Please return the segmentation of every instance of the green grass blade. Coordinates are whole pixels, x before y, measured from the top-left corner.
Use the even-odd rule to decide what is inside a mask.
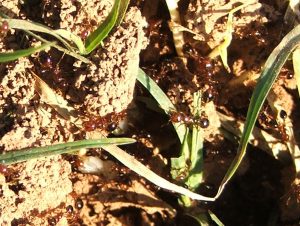
[[[296,80],[297,88],[299,96],[300,98],[300,50],[298,47],[293,53],[292,59],[293,63],[294,75]]]
[[[254,90],[250,103],[247,114],[244,130],[242,136],[240,140],[240,144],[238,150],[238,154],[233,161],[229,169],[223,179],[219,188],[216,198],[220,195],[228,181],[232,178],[246,153],[246,149],[249,141],[249,138],[251,134],[258,116],[260,110],[270,90],[282,67],[292,51],[299,45],[300,39],[300,25],[298,25],[284,37],[280,43],[272,52],[268,58],[265,64],[264,68],[262,72],[259,80]]]
[[[57,29],[59,30],[54,30],[54,32],[58,35],[62,37],[70,42],[71,42],[75,43],[80,53],[80,54],[84,54],[85,52],[85,47],[83,42],[80,37],[64,29]]]
[[[75,52],[68,42],[65,41],[65,39],[71,42],[75,43],[80,53],[81,54],[85,53],[85,48],[83,43],[80,37],[68,31],[63,29],[53,30],[41,24],[29,21],[18,19],[11,19],[6,16],[2,14],[0,14],[8,23],[10,28],[18,29],[23,30],[27,33],[35,37],[39,37],[39,40],[43,39],[41,37],[29,31],[32,31],[44,33],[45,33],[53,36],[63,43],[67,48],[68,49],[65,49],[55,44],[53,47],[54,47],[65,53],[83,61],[83,62],[87,63],[87,60],[86,60]]]
[[[172,183],[165,179],[161,177],[149,169],[149,168],[138,161],[131,155],[124,151],[118,147],[113,145],[107,145],[109,146],[104,146],[103,149],[113,156],[118,160],[125,166],[132,170],[134,172],[161,188],[186,196],[192,199],[198,200],[209,201],[213,201],[216,199],[215,198],[203,196],[199,194],[193,192],[185,188]]]
[[[26,30],[31,31],[39,32],[48,34],[55,37],[67,47],[67,49],[72,50],[72,48],[69,43],[64,40],[61,36],[56,33],[56,31],[49,28],[48,27],[38,23],[30,21],[19,19],[12,19],[6,18],[8,19],[4,19],[8,22],[9,28],[16,29],[18,29],[26,31]]]
[[[17,50],[13,52],[8,52],[0,53],[0,63],[12,61],[17,59],[21,57],[25,57],[30,55],[38,51],[41,51],[49,47],[55,43],[46,43],[36,47],[32,47],[27,49]]]
[[[192,138],[190,152],[190,167],[189,172],[186,183],[185,184],[193,191],[195,191],[199,186],[203,179],[203,144],[204,140],[203,136],[203,132],[200,126],[194,125],[192,131]],[[193,105],[194,109],[193,116],[195,117],[199,117],[201,109],[201,93],[199,92],[195,92],[193,98]]]
[[[116,26],[120,25],[120,24],[122,21],[124,17],[128,7],[130,0],[122,0],[120,5],[118,18],[116,22]]]
[[[86,40],[85,47],[86,51],[85,54],[89,54],[90,53],[104,40],[115,25],[118,19],[119,12],[121,3],[123,0],[115,0],[114,3],[113,7],[110,13],[101,25],[93,32],[88,36]]]
[[[185,172],[188,170],[187,163],[187,162],[190,158],[190,147],[191,133],[188,127],[186,130],[186,132],[182,145],[181,144],[180,156],[178,157],[171,158],[171,169],[170,173],[172,177],[172,178],[176,180],[179,177],[187,174],[189,172]]]
[[[176,108],[175,107],[167,96],[155,82],[140,68],[139,69],[137,79],[149,92],[155,99],[163,110],[164,110],[166,114],[171,114],[169,113],[176,110]],[[182,144],[184,140],[186,132],[186,128],[185,125],[178,123],[173,123],[173,125],[176,131],[178,136],[181,143]]]
[[[75,52],[68,50],[60,46],[55,43],[54,42],[51,46],[54,48],[55,48],[60,51],[77,59],[82,61],[83,62],[88,64],[93,62],[90,61],[90,60],[80,55]],[[36,34],[32,32],[27,30],[28,31],[24,31],[28,34],[43,42],[47,43],[51,43],[49,41]]]
[[[116,145],[120,145],[134,143],[136,140],[129,138],[102,138],[104,139],[84,140],[71,142],[59,144],[55,144],[50,146],[41,147],[24,149],[22,150],[10,151],[0,155],[0,164],[10,164],[37,158],[42,157],[53,155],[69,153],[76,151],[82,148],[98,148],[103,146],[115,144]]]
[[[208,213],[213,221],[219,226],[224,226],[224,225],[219,219],[212,211],[208,210]]]

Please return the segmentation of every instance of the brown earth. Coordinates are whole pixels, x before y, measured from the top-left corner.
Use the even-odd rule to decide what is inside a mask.
[[[42,98],[36,87],[37,79],[32,71],[41,78],[74,109],[76,117],[90,125],[100,116],[109,116],[101,121],[106,123],[96,130],[108,130],[108,124],[117,119],[128,123],[127,136],[138,138],[138,144],[125,147],[129,152],[160,175],[170,180],[168,160],[179,153],[178,141],[165,116],[145,108],[143,101],[148,95],[135,81],[139,64],[165,91],[178,110],[190,114],[193,93],[201,89],[204,94],[212,93],[213,99],[205,101],[203,109],[211,124],[205,131],[205,181],[198,192],[213,195],[236,153],[237,144],[225,137],[220,129],[222,122],[220,112],[239,120],[244,120],[251,93],[265,61],[273,49],[280,42],[285,7],[270,1],[259,1],[234,14],[233,24],[234,30],[233,39],[228,51],[228,62],[232,72],[227,72],[219,59],[209,61],[204,57],[223,40],[229,10],[246,1],[203,1],[195,0],[179,2],[181,14],[182,25],[194,33],[184,31],[185,43],[184,49],[185,61],[177,57],[168,24],[169,16],[164,0],[142,1],[131,1],[123,22],[104,41],[103,45],[88,56],[92,63],[88,65],[53,49],[8,63],[0,63],[0,149],[1,153],[28,147],[36,147],[76,140],[93,136],[86,128],[79,128],[72,122],[63,117]],[[95,174],[86,174],[79,171],[84,157],[66,155],[43,158],[7,166],[0,176],[0,225],[185,225],[184,210],[177,204],[177,197],[150,184],[131,172],[102,150],[90,150],[87,154],[103,160],[105,167]],[[213,211],[225,225],[265,225],[275,218],[278,225],[298,225],[300,212],[299,197],[299,180],[295,180],[293,164],[265,153],[258,147],[250,147],[241,169],[220,198],[214,203],[194,203],[195,210],[202,212]],[[14,18],[28,19],[42,23],[54,29],[64,28],[84,38],[106,18],[112,7],[112,1],[63,0],[59,1],[44,0],[32,1],[23,4],[16,0],[3,0],[0,4],[0,12]],[[297,121],[298,111],[296,85],[291,65],[287,64],[276,83],[269,101],[285,111],[290,122]],[[23,48],[39,44],[34,38],[25,38],[21,31],[11,30],[5,35],[0,37],[0,52]],[[271,125],[276,117],[266,104],[259,120],[258,127],[266,130],[282,144],[282,132]],[[297,135],[298,127],[296,122],[293,128]],[[44,62],[50,55],[51,63]]]

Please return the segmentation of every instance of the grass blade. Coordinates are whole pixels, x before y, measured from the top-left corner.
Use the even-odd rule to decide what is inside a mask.
[[[213,221],[219,226],[224,226],[224,225],[212,211],[208,210],[208,213]]]
[[[72,48],[69,43],[65,41],[61,36],[56,33],[56,31],[49,28],[48,27],[38,23],[30,21],[19,19],[14,19],[6,18],[8,19],[4,19],[8,22],[9,28],[16,29],[18,29],[26,31],[32,31],[44,33],[48,34],[55,37],[56,38],[66,46],[69,50],[72,50]]]
[[[17,50],[13,52],[8,52],[0,53],[0,63],[12,61],[17,59],[21,57],[25,57],[30,55],[36,52],[41,51],[49,47],[55,43],[50,42],[52,43],[46,43],[41,45],[37,47],[32,47],[27,49]]]
[[[122,21],[124,17],[128,7],[130,0],[122,0],[121,3],[118,14],[119,14],[118,17],[117,21],[116,22],[116,26],[120,25],[120,24]]]
[[[64,29],[57,29],[59,30],[54,30],[54,32],[58,35],[62,37],[70,42],[71,42],[75,43],[80,53],[80,54],[84,54],[85,53],[85,49],[84,44],[80,37]]]
[[[190,156],[190,167],[189,172],[186,183],[185,184],[193,191],[195,191],[203,180],[203,143],[204,141],[203,132],[200,127],[201,126],[193,125],[192,132],[192,136]],[[193,105],[194,109],[193,116],[199,118],[200,113],[201,109],[201,93],[199,92],[195,92],[197,93],[194,93],[193,101]]]
[[[176,180],[179,177],[187,174],[187,162],[190,158],[190,147],[191,133],[189,129],[187,127],[186,132],[183,142],[181,146],[180,155],[179,157],[175,157],[171,158],[171,169],[170,173],[172,177],[172,178]]]
[[[85,45],[85,54],[89,54],[90,53],[104,40],[115,25],[118,20],[118,18],[121,2],[124,0],[115,0],[114,3],[113,7],[110,13],[101,25],[92,33],[87,37]]]
[[[215,198],[203,196],[199,194],[193,192],[185,188],[172,183],[156,174],[147,167],[141,163],[132,156],[118,147],[116,146],[111,145],[107,146],[104,146],[103,149],[105,150],[117,159],[123,164],[130,169],[151,182],[156,185],[162,188],[188,197],[192,199],[198,200],[209,201],[213,201],[216,199]]]
[[[60,51],[77,59],[82,61],[83,62],[88,64],[92,62],[91,61],[84,57],[80,55],[75,52],[68,50],[60,46],[55,43],[54,42],[51,46],[54,48],[55,48]],[[24,31],[28,34],[45,43],[50,43],[49,41],[36,34],[32,32],[27,30],[28,31]]]
[[[259,80],[254,90],[250,103],[247,114],[246,121],[243,133],[240,142],[238,150],[238,154],[233,161],[228,170],[222,181],[217,194],[215,198],[219,197],[223,190],[225,186],[235,173],[241,162],[246,153],[246,150],[249,140],[251,134],[258,116],[260,110],[271,88],[281,69],[291,52],[299,45],[300,39],[300,25],[298,25],[284,37],[277,47],[272,51],[265,64],[264,68],[262,72]]]
[[[209,220],[206,214],[207,213],[196,213],[190,214],[192,213],[186,213],[185,215],[190,217],[195,220],[198,224],[200,226],[209,226],[210,224]]]
[[[163,110],[164,110],[166,114],[171,114],[169,113],[176,110],[176,108],[175,107],[167,96],[155,82],[154,82],[140,67],[137,75],[137,79],[149,92],[155,99]],[[184,140],[186,132],[186,128],[185,125],[178,123],[173,123],[173,125],[176,131],[178,136],[181,143],[182,144]]]
[[[300,97],[300,50],[298,47],[293,53],[292,59],[293,63],[293,67],[296,81],[298,93]]]
[[[0,162],[3,164],[11,164],[31,159],[53,155],[69,153],[76,151],[82,148],[97,148],[112,144],[119,145],[134,143],[136,140],[129,138],[102,138],[104,139],[83,140],[71,142],[59,144],[55,144],[50,146],[31,148],[15,151],[10,151],[0,155]]]

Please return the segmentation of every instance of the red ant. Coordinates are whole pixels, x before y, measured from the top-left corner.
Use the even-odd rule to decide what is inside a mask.
[[[51,76],[53,79],[55,83],[55,85],[59,85],[62,88],[66,88],[68,85],[68,83],[64,77],[63,79],[62,73],[59,67],[59,65],[64,56],[63,54],[62,56],[56,65],[55,67],[54,64],[56,63],[54,63],[52,58],[51,55],[44,52],[42,52],[39,54],[38,63],[40,64],[41,68],[41,73],[45,74],[47,76]]]
[[[117,114],[115,113],[111,113],[103,117],[92,117],[87,121],[83,123],[85,130],[89,132],[97,129],[101,129],[103,130],[105,129],[109,132],[113,132],[118,126],[118,122],[122,120],[126,115],[126,112],[124,111]]]
[[[205,76],[209,81],[212,76],[214,68],[214,64],[212,60],[206,57],[204,57],[200,56],[198,52],[189,44],[188,43],[184,45],[183,50],[187,57],[190,61],[188,65],[188,66],[192,73],[196,73],[202,76],[205,75]]]
[[[9,31],[9,26],[8,22],[4,20],[1,25],[0,28],[0,39],[2,36],[2,38],[6,36],[8,31]]]
[[[202,128],[206,128],[209,126],[209,122],[208,118],[202,115],[200,116],[202,117],[196,116],[189,116],[182,112],[172,112],[170,115],[170,121],[173,123],[181,123],[186,125],[187,126],[191,126],[196,125],[194,126],[199,126]]]
[[[278,125],[278,129],[281,136],[282,141],[285,142],[289,141],[289,137],[290,138],[287,132],[287,128],[286,130],[285,125],[283,122],[282,124]],[[282,110],[279,113],[280,119],[281,117],[284,121],[287,117],[287,115],[286,111]]]
[[[9,29],[9,25],[7,21],[5,20],[4,20],[1,25],[1,29],[0,27],[1,33],[6,34],[7,33]]]
[[[81,31],[80,36],[83,40],[87,40],[86,39],[88,36],[92,31],[95,26],[96,28],[97,22],[94,20],[89,21],[85,18],[82,23],[83,24],[85,25],[84,29]]]

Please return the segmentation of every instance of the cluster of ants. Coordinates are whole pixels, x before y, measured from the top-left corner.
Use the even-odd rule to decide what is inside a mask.
[[[170,117],[170,121],[173,123],[181,123],[189,127],[196,126],[198,126],[202,128],[207,128],[209,125],[209,121],[207,117],[203,114],[200,116],[190,116],[182,112],[171,112]]]
[[[86,121],[83,124],[84,129],[88,132],[93,131],[97,129],[106,130],[111,133],[115,131],[118,128],[119,122],[125,118],[127,113],[125,112],[127,111],[123,111],[119,113],[110,113],[103,117],[97,117],[95,116],[91,117]]]

